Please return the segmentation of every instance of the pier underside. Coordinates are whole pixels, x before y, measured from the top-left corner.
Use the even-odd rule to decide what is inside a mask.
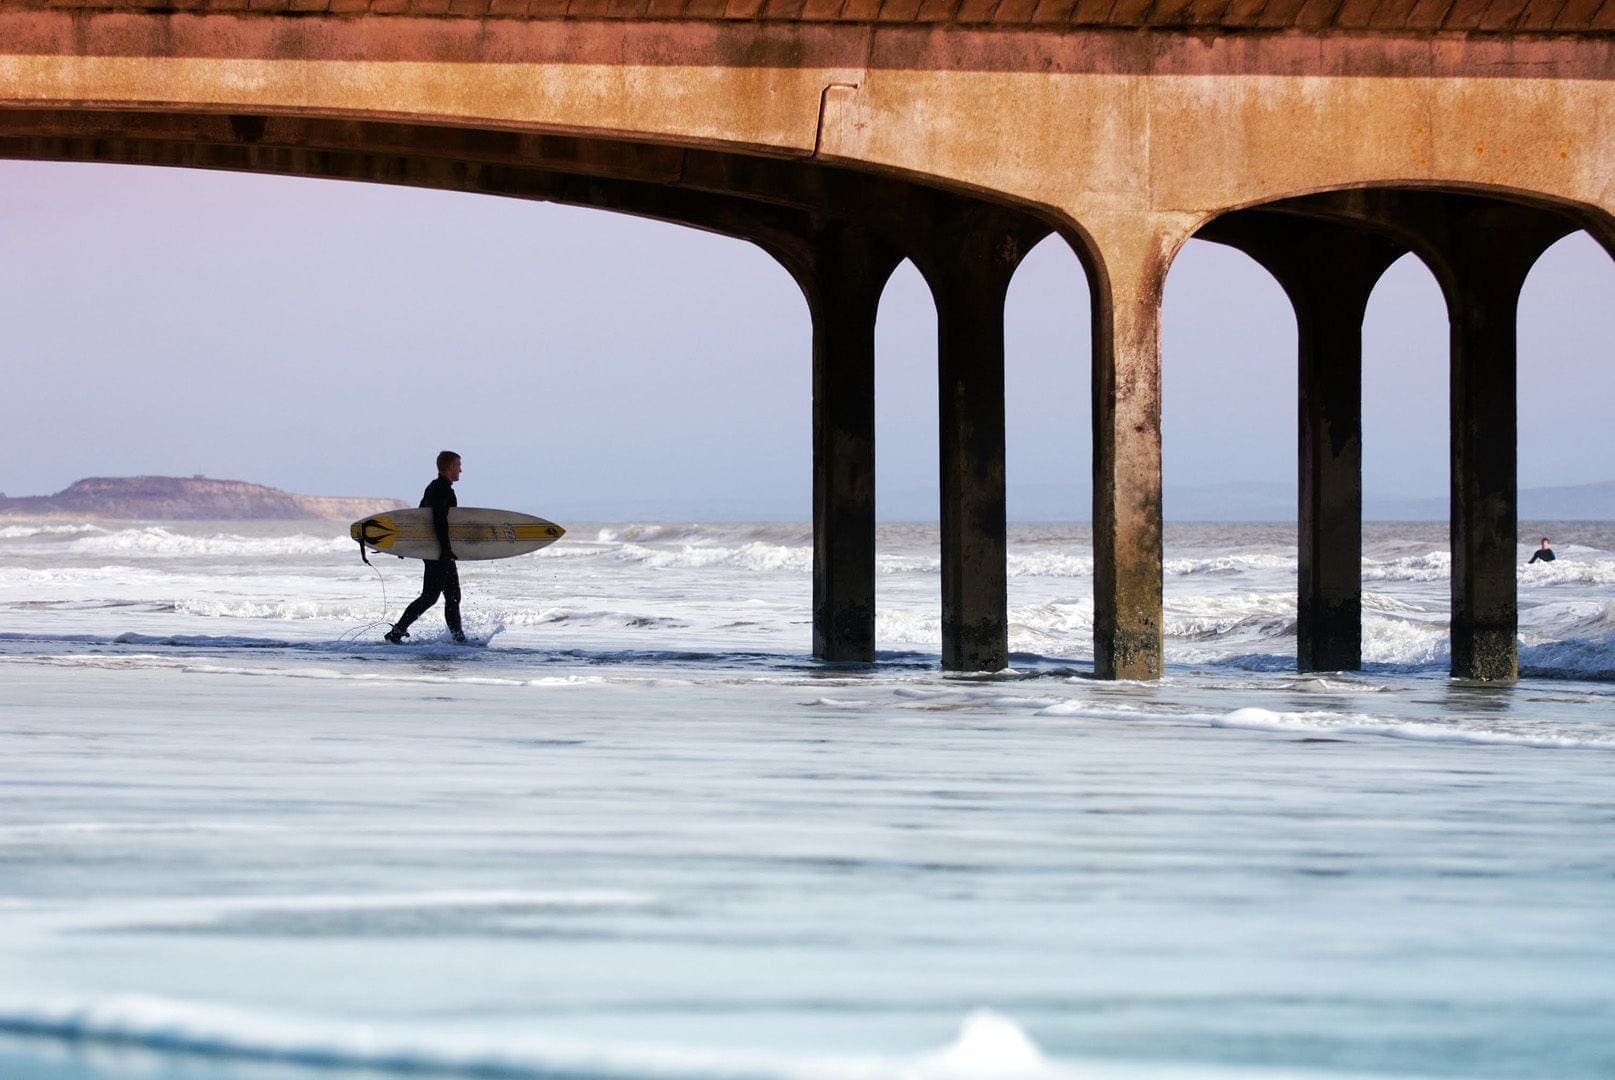
[[[436,20],[405,2],[395,20],[328,7],[303,19],[228,7],[193,16],[141,5],[0,3],[0,158],[191,167],[429,187],[591,207],[666,221],[746,240],[771,253],[801,287],[813,322],[813,654],[829,661],[871,662],[876,654],[874,324],[882,289],[900,262],[911,260],[928,283],[937,307],[943,666],[976,672],[1008,665],[1003,303],[1024,253],[1053,232],[1072,246],[1088,275],[1092,299],[1095,672],[1104,679],[1154,679],[1163,672],[1160,302],[1175,252],[1193,235],[1241,248],[1271,271],[1295,306],[1299,330],[1299,668],[1337,671],[1361,664],[1361,323],[1369,292],[1395,258],[1415,251],[1440,280],[1451,317],[1453,674],[1481,680],[1515,678],[1515,305],[1527,271],[1549,243],[1582,227],[1615,251],[1609,119],[1615,48],[1596,26],[1561,26],[1569,7],[1549,19],[1557,38],[1435,41],[1412,32],[1310,39],[1301,23],[1240,39],[1168,28],[1148,39],[1069,9],[1065,29],[1002,26],[1011,8],[897,28],[868,26],[842,8],[804,24],[766,13],[756,28],[679,8],[637,21],[543,22],[543,12],[479,9]],[[1520,26],[1548,18],[1529,4],[1514,13]]]

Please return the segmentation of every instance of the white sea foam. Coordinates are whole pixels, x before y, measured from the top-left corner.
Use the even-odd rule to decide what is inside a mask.
[[[1435,623],[1375,615],[1365,611],[1362,622],[1362,658],[1366,663],[1413,667],[1444,665],[1450,657],[1450,644],[1446,622]]]
[[[1408,599],[1394,597],[1382,592],[1372,592],[1364,590],[1361,600],[1363,610],[1388,615],[1416,615],[1426,613],[1427,607]]]
[[[1555,632],[1562,637],[1615,635],[1615,601],[1576,604],[1563,608],[1563,620],[1554,626]]]
[[[45,536],[62,536],[103,533],[107,532],[104,528],[88,523],[81,524],[25,525],[16,525],[0,526],[0,540],[21,539]]]
[[[1231,594],[1205,595],[1172,594],[1167,600],[1163,629],[1168,636],[1188,640],[1210,640],[1243,632],[1261,637],[1280,637],[1294,633],[1296,614],[1295,596],[1289,593],[1242,592]]]
[[[626,544],[615,552],[617,558],[661,569],[691,569],[711,567],[729,567],[751,571],[771,572],[782,571],[805,573],[812,569],[812,548],[794,547],[755,541],[738,547],[733,547],[684,544],[676,549],[665,549],[636,544]]]
[[[1048,1062],[1023,1029],[1006,1017],[989,1010],[980,1010],[967,1016],[955,1041],[944,1049],[923,1059],[930,1067],[965,1076],[979,1076],[1019,1072],[1030,1074],[1045,1070]]]
[[[97,585],[109,582],[126,583],[140,582],[149,583],[159,580],[152,572],[130,566],[114,564],[92,567],[58,567],[0,566],[0,586],[19,586],[38,585],[57,587],[85,584]]]
[[[604,556],[660,568],[695,568],[729,566],[752,571],[810,573],[812,566],[811,536],[800,536],[800,527],[784,526],[734,533],[701,526],[634,526],[600,530],[594,543],[582,550],[564,551],[561,545],[545,550],[557,557]],[[1092,555],[1057,550],[1029,552],[1010,550],[1007,559],[1008,577],[1092,578],[1093,571]],[[939,556],[933,554],[877,551],[877,572],[883,575],[937,573],[942,563]]]
[[[1615,679],[1615,631],[1594,637],[1570,639],[1523,646],[1519,652],[1519,664],[1523,673],[1601,680]]]
[[[624,611],[608,609],[584,609],[560,607],[533,610],[525,609],[502,610],[499,617],[509,626],[542,626],[546,625],[599,626],[639,629],[672,629],[686,627],[688,623],[679,619],[643,611]]]
[[[956,1038],[939,1050],[906,1056],[798,1055],[739,1050],[706,1050],[671,1044],[598,1045],[571,1038],[512,1033],[500,1036],[466,1035],[386,1025],[341,1026],[322,1020],[127,995],[88,1000],[0,1001],[0,1033],[71,1040],[82,1047],[129,1047],[192,1058],[286,1063],[309,1067],[366,1071],[377,1076],[427,1073],[502,1077],[511,1080],[820,1080],[1129,1080],[1145,1075],[1155,1080],[1353,1080],[1347,1073],[1241,1067],[1234,1069],[1155,1062],[1107,1061],[1063,1062],[1047,1058],[1018,1023],[986,1009],[965,1016]]]
[[[222,533],[209,536],[192,536],[159,526],[148,526],[84,537],[67,545],[68,552],[80,555],[108,555],[171,558],[198,557],[252,557],[336,554],[354,550],[353,542],[346,538],[302,534],[274,537],[249,537]]]
[[[605,544],[659,542],[677,542],[705,536],[708,531],[698,524],[678,524],[653,523],[649,524],[625,524],[602,528],[597,532],[596,541]]]
[[[1007,573],[1010,578],[1043,577],[1070,578],[1092,578],[1095,564],[1091,556],[1059,552],[1023,553],[1011,552],[1007,559]]]
[[[1163,567],[1164,573],[1177,576],[1204,575],[1226,576],[1257,570],[1295,573],[1297,562],[1294,556],[1263,553],[1244,554],[1189,558],[1174,558],[1166,560]]]
[[[1451,556],[1448,550],[1425,552],[1384,561],[1364,559],[1361,572],[1363,581],[1412,582],[1429,582],[1447,579],[1451,574]]]
[[[1615,585],[1615,559],[1601,558],[1582,560],[1560,557],[1556,562],[1523,566],[1519,577],[1520,585],[1524,588],[1571,586],[1606,586]]]
[[[1325,711],[1311,712],[1281,712],[1248,706],[1212,720],[1212,726],[1315,735],[1319,734],[1377,736],[1420,741],[1548,749],[1615,750],[1615,727],[1606,734],[1592,731],[1567,734],[1551,725],[1522,722],[1518,728],[1483,726],[1475,722],[1453,723],[1395,720],[1360,714],[1344,714]]]
[[[934,574],[940,571],[941,561],[939,556],[919,554],[877,554],[877,572],[883,575],[910,574]]]
[[[878,641],[895,644],[934,646],[941,641],[941,622],[940,613],[920,612],[887,608],[877,609],[876,634]]]
[[[187,598],[175,601],[172,608],[178,614],[198,617],[273,620],[301,620],[328,619],[352,621],[380,618],[379,604],[365,602],[280,599],[266,599],[260,600]]]
[[[404,668],[381,670],[358,670],[345,666],[323,666],[299,661],[269,661],[257,666],[200,661],[187,654],[171,655],[138,652],[100,653],[79,653],[0,656],[0,664],[111,670],[162,670],[192,674],[401,685],[521,687],[540,689],[557,689],[617,683],[645,686],[691,684],[687,681],[671,680],[632,674],[597,675],[569,674],[521,677],[480,675],[471,671],[425,672]],[[284,642],[256,642],[250,647],[294,650],[305,655],[334,654],[396,656],[400,647],[369,641],[356,643],[315,643],[303,646]],[[448,660],[464,658],[468,647],[446,642],[408,650],[420,660]],[[212,649],[229,649],[228,639],[211,638]],[[171,639],[157,644],[174,644]]]

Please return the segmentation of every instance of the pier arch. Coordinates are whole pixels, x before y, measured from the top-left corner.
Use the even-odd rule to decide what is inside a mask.
[[[1565,432],[1607,424],[1607,403],[1615,399],[1615,299],[1615,259],[1605,261],[1596,257],[1607,252],[1589,233],[1573,233],[1548,248],[1529,271],[1520,296],[1520,374],[1522,475],[1548,485],[1574,485],[1594,478],[1577,472],[1579,458]],[[1547,320],[1570,321],[1583,347],[1606,362],[1579,377],[1565,356],[1544,353],[1538,335]],[[1592,275],[1570,280],[1566,267],[1591,261]],[[1545,417],[1550,410],[1569,419],[1561,425],[1525,420],[1534,413]],[[1549,294],[1549,281],[1568,282]],[[1523,536],[1528,546],[1534,538]]]
[[[1057,628],[1062,636],[1086,624],[1091,641],[1092,604],[1079,598],[1092,578],[1092,542],[1033,563],[1023,553],[1027,545],[1049,535],[1047,524],[1092,521],[1092,356],[1093,292],[1088,271],[1064,235],[1055,231],[1032,247],[1012,276],[1006,299],[1006,433],[1005,470],[1009,522],[1007,593],[1011,640],[1030,638],[1032,652],[1044,651],[1037,643],[1047,629]]]
[[[1300,379],[1298,665],[1302,671],[1354,669],[1361,664],[1362,324],[1370,295],[1391,263],[1412,252],[1431,270],[1444,295],[1450,329],[1450,519],[1452,558],[1452,671],[1455,677],[1510,681],[1518,674],[1515,566],[1517,533],[1517,305],[1527,274],[1548,247],[1581,228],[1607,229],[1607,214],[1502,187],[1392,185],[1319,192],[1230,211],[1204,225],[1197,235],[1243,250],[1268,268],[1284,288],[1296,312]]]
[[[953,486],[942,507],[982,507],[944,540],[944,643],[949,667],[1002,667],[1007,659],[1003,580],[1002,306],[1008,274],[1027,242],[1049,228],[1022,212],[942,191],[805,163],[744,158],[701,150],[455,130],[443,149],[438,130],[364,120],[66,111],[10,116],[27,134],[0,139],[0,158],[159,165],[407,185],[537,200],[608,210],[683,225],[750,241],[777,260],[799,285],[812,319],[814,370],[815,655],[836,661],[874,659],[873,340],[877,302],[893,270],[905,259],[925,267],[928,290],[946,290],[948,321],[939,336],[939,355],[954,357],[955,405],[982,410],[954,420],[941,446],[952,454]],[[996,512],[998,524],[985,547],[977,543],[977,530]],[[986,293],[975,287],[982,266],[999,266]],[[972,245],[977,253],[960,260],[956,252]]]

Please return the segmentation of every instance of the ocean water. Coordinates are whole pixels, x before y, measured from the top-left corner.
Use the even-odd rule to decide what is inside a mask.
[[[936,528],[891,525],[880,532],[879,665],[824,666],[809,659],[810,544],[805,525],[579,526],[539,556],[462,566],[471,645],[453,645],[433,611],[404,648],[380,643],[380,632],[417,590],[420,565],[382,558],[367,568],[339,528],[305,523],[108,525],[0,523],[0,1076],[8,1080],[287,1080],[459,1076],[592,1080],[1494,1077],[1587,1080],[1615,1076],[1615,535],[1611,525],[1527,525],[1521,536],[1553,535],[1559,562],[1520,569],[1522,682],[1511,688],[1466,686],[1446,678],[1447,556],[1442,525],[1369,526],[1365,539],[1365,671],[1294,674],[1294,530],[1274,525],[1173,526],[1167,535],[1167,676],[1155,685],[1091,679],[1092,558],[1085,526],[1017,526],[1011,536],[1012,669],[987,676],[940,673]]]

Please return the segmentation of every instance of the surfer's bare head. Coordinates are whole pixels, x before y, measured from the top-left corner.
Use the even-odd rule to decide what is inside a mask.
[[[456,451],[444,450],[437,455],[436,462],[439,476],[452,482],[458,481],[462,470],[461,457]]]

